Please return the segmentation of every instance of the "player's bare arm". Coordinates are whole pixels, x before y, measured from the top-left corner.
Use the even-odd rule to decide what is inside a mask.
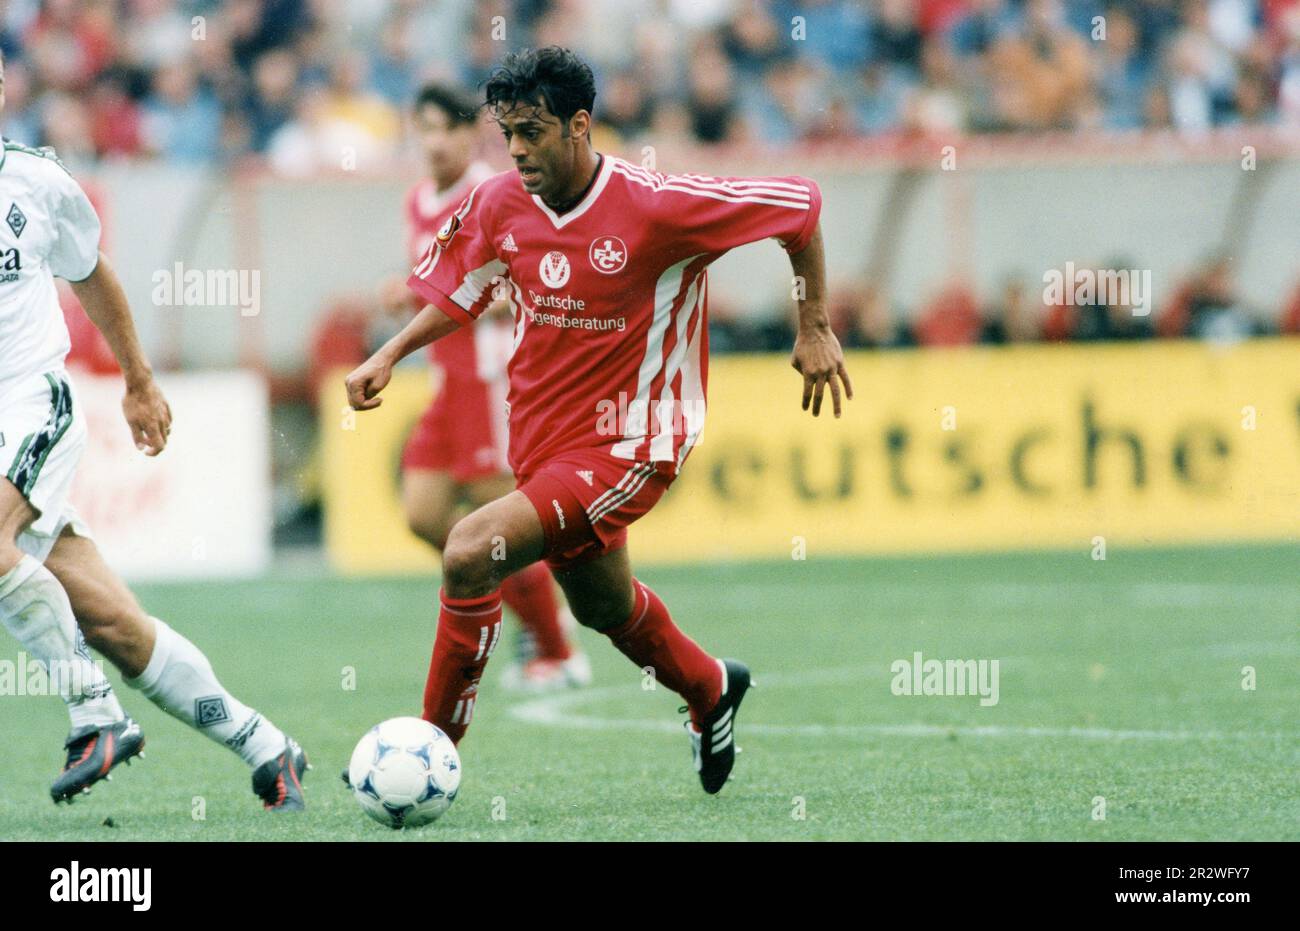
[[[354,410],[371,410],[381,405],[383,399],[378,396],[390,381],[393,367],[409,354],[454,331],[461,325],[433,304],[428,304],[397,334],[346,377],[345,382],[349,404]]]
[[[105,337],[125,378],[126,392],[122,402],[123,411],[137,448],[151,456],[159,454],[167,443],[172,417],[168,403],[154,380],[151,367],[139,341],[129,304],[118,277],[107,257],[100,251],[95,271],[84,280],[72,283],[73,289],[90,319]]]
[[[843,362],[843,353],[838,340],[831,329],[825,306],[825,262],[821,230],[819,224],[807,246],[789,257],[796,279],[803,283],[802,298],[798,300],[798,330],[790,363],[804,378],[802,408],[808,411],[810,404],[813,416],[819,416],[825,389],[830,386],[834,416],[838,418],[842,414],[841,383],[846,400],[853,397],[852,383]]]

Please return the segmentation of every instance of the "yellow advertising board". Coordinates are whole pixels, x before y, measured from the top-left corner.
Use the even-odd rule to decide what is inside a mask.
[[[847,362],[857,393],[842,419],[813,418],[799,409],[801,382],[782,356],[716,357],[710,364],[708,422],[702,439],[667,496],[631,530],[634,558],[647,562],[693,562],[714,559],[787,558],[800,548],[811,556],[1007,550],[1044,547],[1089,549],[1099,536],[1110,546],[1225,541],[1300,540],[1300,340],[1278,338],[1220,348],[1192,342],[1092,345],[1045,345],[851,353]],[[399,445],[429,393],[427,378],[417,371],[396,379],[380,412],[358,415],[349,431],[340,387],[324,414],[328,546],[337,567],[352,572],[387,572],[430,567],[434,561],[403,529],[396,491]]]

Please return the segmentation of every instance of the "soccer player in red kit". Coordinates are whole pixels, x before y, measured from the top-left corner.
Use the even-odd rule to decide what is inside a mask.
[[[406,444],[401,460],[403,504],[409,528],[441,552],[461,503],[476,507],[509,493],[515,486],[506,461],[506,367],[512,336],[508,310],[486,314],[478,326],[459,329],[429,346],[430,361],[441,380],[433,400],[420,418]],[[477,103],[454,87],[432,83],[419,90],[411,117],[429,175],[409,190],[405,206],[411,262],[428,252],[436,233],[471,191],[494,172],[472,156],[477,138]],[[590,684],[590,667],[586,656],[568,640],[561,623],[560,608],[550,573],[539,561],[502,582],[502,601],[517,614],[531,642],[531,657],[506,671],[505,685],[522,691],[539,691]],[[385,287],[385,303],[398,312],[422,308],[401,278]]]
[[[501,582],[542,557],[558,580],[579,622],[608,636],[620,652],[684,698],[696,771],[706,792],[719,792],[735,762],[735,715],[750,684],[749,669],[739,661],[715,659],[677,627],[659,596],[632,575],[625,545],[628,525],[651,509],[674,479],[703,429],[707,354],[707,265],[736,246],[773,237],[783,245],[803,286],[792,364],[803,377],[803,407],[818,415],[828,387],[836,416],[853,390],[825,314],[819,188],[805,177],[727,178],[661,174],[594,151],[590,139],[595,90],[591,69],[569,50],[554,47],[511,54],[485,84],[486,105],[505,136],[515,168],[478,184],[445,224],[408,282],[427,304],[407,327],[346,378],[349,401],[356,410],[374,409],[397,361],[430,342],[473,325],[495,298],[508,300],[515,317],[509,376],[509,459],[519,487],[456,522],[446,543],[441,608],[423,714],[459,742],[469,724],[482,671],[498,639],[501,623]]]

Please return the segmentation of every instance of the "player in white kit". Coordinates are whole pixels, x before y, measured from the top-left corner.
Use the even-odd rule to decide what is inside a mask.
[[[125,377],[124,415],[139,450],[157,456],[166,444],[172,416],[137,339],[128,303],[114,270],[99,249],[100,223],[84,192],[49,149],[33,149],[6,141],[0,151],[0,422],[0,622],[45,669],[67,706],[71,720],[66,766],[50,788],[55,802],[72,799],[140,752],[145,740],[138,725],[125,714],[109,682],[91,661],[88,644],[118,667],[127,682],[165,711],[240,755],[252,769],[253,789],[268,810],[291,811],[305,807],[299,778],[308,765],[302,749],[259,713],[235,699],[219,684],[205,655],[167,624],[144,613],[126,585],[110,570],[67,499],[87,435],[78,402],[63,368],[70,341],[56,294],[54,275],[68,280],[93,323],[104,333]],[[0,104],[3,108],[3,65],[0,61]]]

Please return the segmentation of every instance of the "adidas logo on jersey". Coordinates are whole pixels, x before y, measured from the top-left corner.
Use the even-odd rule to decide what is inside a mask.
[[[576,473],[580,478],[582,478],[589,487],[593,486],[593,472],[590,470],[577,470]]]
[[[518,252],[519,250],[516,244],[512,233],[508,233],[504,240],[503,240],[499,249],[503,252]]]

